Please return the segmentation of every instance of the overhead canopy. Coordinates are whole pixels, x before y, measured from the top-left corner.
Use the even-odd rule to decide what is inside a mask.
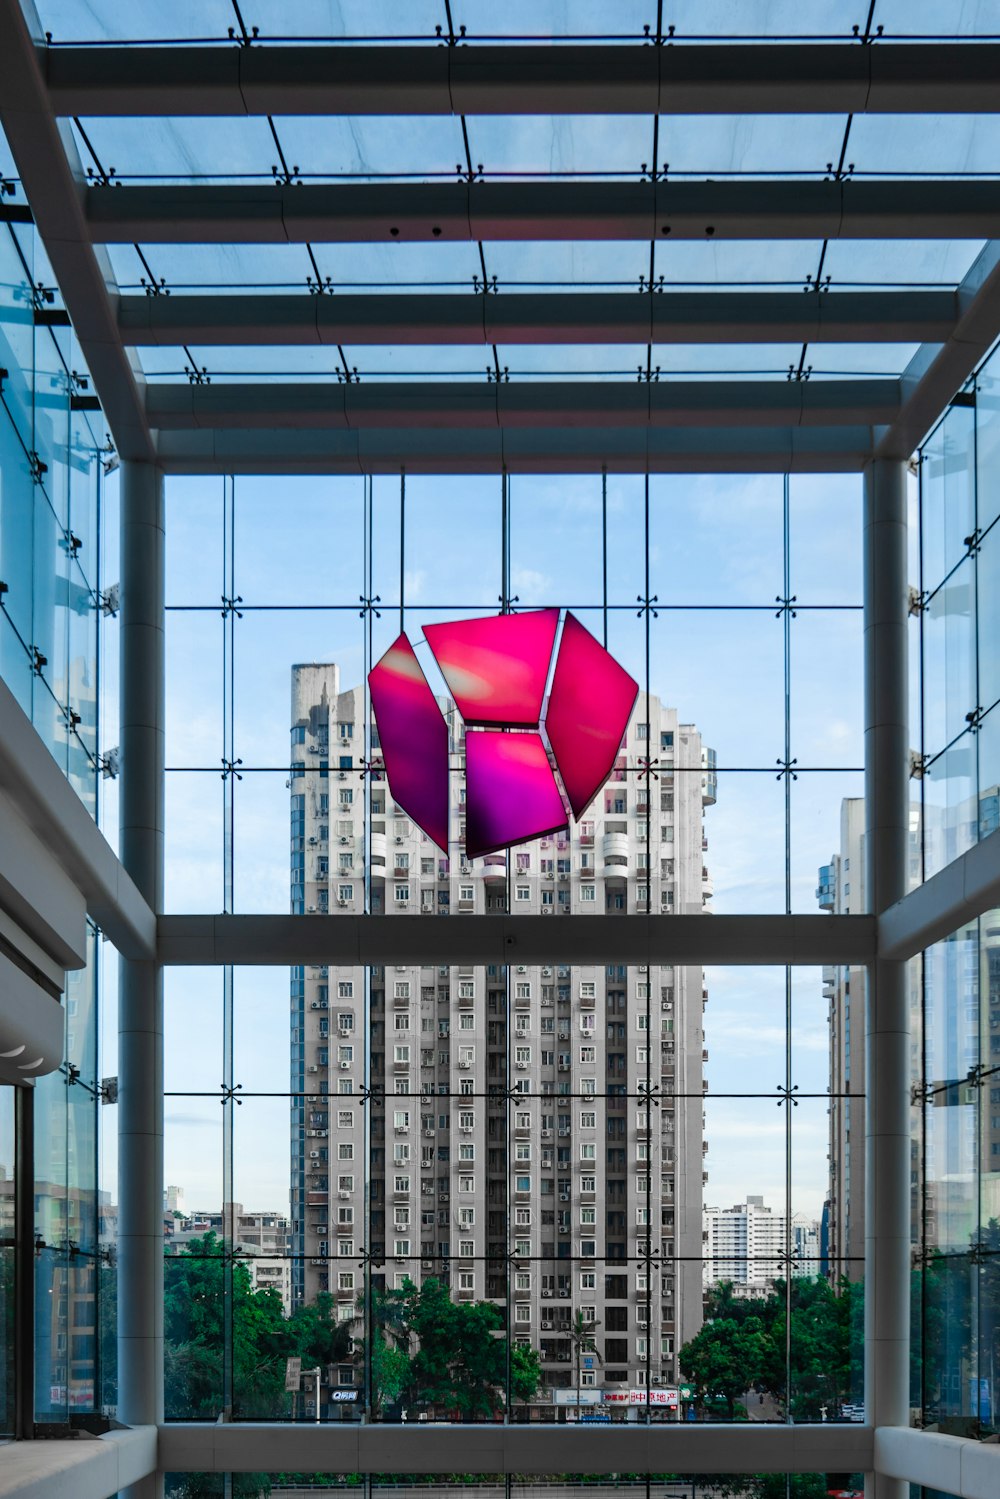
[[[738,8],[712,3],[685,9],[659,34],[642,4],[494,6],[484,35],[482,6],[420,3],[324,7],[332,32],[312,36],[316,7],[267,7],[266,26],[228,4],[162,8],[100,0],[43,0],[25,22],[19,0],[1,0],[0,117],[11,147],[9,214],[33,213],[119,452],[181,472],[601,471],[854,470],[876,453],[906,458],[1000,332],[1000,281],[993,237],[1000,235],[1000,45],[976,34],[977,16],[928,5],[888,6],[880,29],[849,25],[835,1],[803,8],[752,0]]]

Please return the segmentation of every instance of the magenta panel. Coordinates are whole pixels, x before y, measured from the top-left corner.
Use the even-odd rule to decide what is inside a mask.
[[[368,682],[391,796],[443,852],[448,853],[448,728],[405,632],[401,634],[369,673]]]
[[[567,827],[565,807],[549,763],[547,752],[539,733],[505,733],[473,730],[466,734],[467,797],[466,816],[466,856],[474,858],[511,845]]]
[[[638,692],[638,684],[570,612],[565,619],[544,726],[575,817],[580,818],[611,772]]]
[[[546,609],[514,615],[502,615],[425,626],[424,634],[467,726],[535,728],[539,720],[559,614],[558,609]]]

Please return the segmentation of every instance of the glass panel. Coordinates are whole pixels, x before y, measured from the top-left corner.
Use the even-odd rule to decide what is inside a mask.
[[[15,1227],[16,1153],[14,1088],[5,1086],[0,1091],[0,1216],[0,1351],[0,1435],[11,1438],[15,1433],[17,1345],[15,1339],[17,1292],[15,1281]]]
[[[924,612],[923,659],[925,747],[930,755],[936,754],[960,734],[977,705],[976,674],[976,580],[974,559],[968,557],[954,570],[929,601]]]

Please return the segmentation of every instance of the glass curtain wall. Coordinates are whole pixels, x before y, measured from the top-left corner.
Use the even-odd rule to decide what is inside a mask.
[[[90,814],[114,826],[113,759],[99,740],[100,723],[116,724],[115,691],[108,694],[101,667],[106,649],[114,670],[117,601],[108,581],[101,509],[116,487],[106,471],[116,466],[102,417],[44,252],[6,169],[6,145],[0,136],[0,418],[0,674]],[[98,1245],[97,1127],[99,1094],[96,930],[90,926],[87,967],[68,976],[64,998],[66,1042],[63,1066],[34,1086],[35,1221],[16,1230],[33,1235],[35,1251],[34,1318],[35,1415],[41,1422],[64,1422],[99,1405],[96,1312]],[[4,1431],[11,1431],[15,1348],[13,1312],[14,1090],[0,1089],[3,1112],[3,1221]]]
[[[984,1437],[997,1430],[1000,1347],[1000,987],[1000,916],[991,911],[928,949],[913,967],[914,1057],[914,1239],[915,1243],[913,1404],[922,1423],[953,1434]],[[1000,544],[995,476],[1000,459],[996,358],[989,360],[955,401],[920,452],[920,586],[912,598],[913,630],[922,669],[919,694],[914,694],[915,765],[922,803],[920,842],[926,878],[997,829],[1000,770],[1000,633],[996,611]]]
[[[841,803],[861,795],[860,484],[856,479],[623,479],[168,481],[168,909],[382,914],[424,918],[510,912],[552,917],[553,960],[517,965],[501,948],[462,965],[168,971],[166,976],[167,1390],[171,1418],[400,1419],[628,1420],[731,1419],[748,1404],[772,1420],[837,1418],[860,1407],[861,1263],[829,1254],[826,1218],[832,1067],[823,972],[565,963],[560,915],[814,910],[816,869],[840,840]],[[563,831],[474,860],[464,857],[464,729],[425,644],[425,624],[545,606],[570,609],[634,677],[640,689],[615,769],[590,808]],[[449,850],[436,848],[390,798],[365,689],[365,674],[405,628],[449,724],[451,794]],[[727,1384],[716,1373],[720,1341],[737,1371]]]

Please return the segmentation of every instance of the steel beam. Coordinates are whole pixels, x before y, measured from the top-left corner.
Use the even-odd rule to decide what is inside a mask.
[[[878,457],[907,460],[956,394],[991,349],[1000,332],[1000,240],[988,242],[959,287],[956,296],[957,319],[954,328],[942,345],[935,341],[918,350],[903,374],[901,384],[902,403],[898,416],[884,433],[880,433],[876,450]]]
[[[61,115],[175,116],[264,115],[340,115],[797,114],[997,112],[1000,108],[1000,47],[993,43],[924,45],[901,43],[820,42],[800,44],[549,45],[301,45],[50,48],[41,53],[53,107]]]
[[[280,965],[308,963],[369,964],[594,962],[741,965],[788,963],[796,965],[859,964],[872,960],[875,950],[875,919],[862,916],[609,916],[596,923],[586,916],[559,921],[536,916],[465,916],[449,922],[428,921],[419,916],[303,916],[257,915],[194,916],[160,916],[158,953],[163,966]]]
[[[986,837],[881,913],[878,920],[880,953],[888,959],[907,960],[1000,904],[1000,829]]]
[[[771,240],[1000,238],[1000,181],[863,181],[764,181],[553,182],[306,183],[91,186],[85,197],[87,222],[95,242],[209,243],[515,241]]]
[[[310,295],[304,288],[301,294],[122,296],[118,324],[124,342],[134,346],[271,345],[441,345],[712,344],[835,342],[943,342],[952,336],[959,314],[953,291],[803,292],[517,293],[450,295]]]
[[[115,282],[105,253],[94,249],[84,213],[85,180],[69,127],[55,121],[41,73],[48,53],[34,44],[19,0],[0,0],[0,120],[60,291],[119,452],[125,458],[150,459],[153,450],[135,374],[120,340],[109,288]]]
[[[859,472],[870,457],[876,429],[865,425],[822,428],[795,425],[768,427],[756,424],[740,427],[591,427],[442,429],[414,426],[389,429],[221,429],[157,433],[157,461],[167,474],[399,474],[403,468],[408,474],[595,473],[752,473]]]
[[[456,428],[643,427],[806,426],[871,425],[891,421],[899,406],[899,384],[891,379],[819,381],[677,381],[461,382],[263,383],[159,384],[146,387],[146,412],[151,428],[173,431],[199,429],[279,429]]]

